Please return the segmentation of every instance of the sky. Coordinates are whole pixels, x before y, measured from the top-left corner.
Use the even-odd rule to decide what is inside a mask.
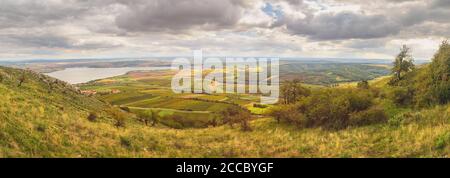
[[[414,59],[431,59],[441,42],[450,36],[450,0],[274,0],[38,0],[0,0],[0,60],[32,59],[108,58],[166,56],[181,56],[192,55],[193,50],[203,50],[204,56],[234,56],[307,57],[391,59],[398,53],[401,46],[405,44],[412,48]]]

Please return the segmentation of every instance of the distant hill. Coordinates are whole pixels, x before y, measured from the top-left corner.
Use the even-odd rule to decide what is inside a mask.
[[[325,85],[338,83],[359,81],[366,80],[371,80],[383,76],[390,74],[390,64],[377,64],[369,63],[371,64],[357,63],[335,63],[317,62],[291,61],[281,61],[280,66],[280,76],[281,80],[290,80],[297,79],[303,82],[303,83],[319,85]]]

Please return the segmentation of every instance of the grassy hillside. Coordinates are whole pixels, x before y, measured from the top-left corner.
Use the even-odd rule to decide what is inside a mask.
[[[91,97],[87,97],[78,93],[76,89],[65,83],[52,78],[29,71],[0,67],[0,75],[1,79],[0,90],[0,157],[19,156],[48,156],[69,155],[74,156],[90,154],[94,154],[99,150],[107,149],[113,142],[112,138],[107,136],[105,138],[102,134],[108,135],[113,133],[106,130],[114,129],[114,119],[106,110],[110,109],[109,105]],[[87,116],[93,112],[99,113],[98,123],[94,123],[87,120]],[[106,151],[101,154],[112,154]],[[94,147],[95,149],[89,150]]]
[[[134,120],[134,115],[124,113],[127,119],[125,127],[115,127],[114,122],[114,116],[108,112],[110,106],[94,98],[81,95],[70,86],[38,74],[10,68],[0,68],[2,79],[0,87],[0,157],[446,157],[450,156],[450,105],[438,106],[428,109],[416,110],[399,108],[386,102],[386,107],[392,107],[391,116],[389,123],[362,127],[352,127],[336,131],[325,130],[318,128],[299,129],[291,125],[279,124],[272,118],[264,118],[256,119],[250,122],[253,132],[243,132],[237,127],[231,128],[227,125],[213,128],[176,130],[160,125],[154,127],[146,126]],[[87,116],[92,112],[98,112],[99,117],[97,121],[88,121]],[[25,74],[25,79],[22,85],[18,87],[20,77]],[[56,84],[49,85],[49,80]]]

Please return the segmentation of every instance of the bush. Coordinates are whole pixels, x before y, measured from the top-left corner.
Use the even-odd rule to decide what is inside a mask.
[[[325,129],[336,130],[345,128],[353,124],[350,117],[356,113],[365,111],[372,107],[373,103],[373,97],[369,90],[339,89],[325,89],[323,90],[315,91],[310,96],[302,98],[296,103],[293,105],[282,105],[271,109],[270,114],[272,116],[279,122],[285,122],[296,125],[301,128],[310,127],[321,127]],[[379,115],[382,121],[386,117],[382,115],[382,111],[377,110],[375,111],[367,111],[367,113],[360,113],[361,117],[370,116],[374,121]]]
[[[114,125],[117,127],[125,127],[126,125],[126,119],[127,117],[125,113],[119,109],[115,108],[111,108],[109,111],[109,112],[115,121]]]
[[[440,136],[436,139],[434,148],[440,150],[441,150],[448,146],[449,144],[450,146],[450,132],[448,132]]]
[[[151,126],[156,126],[159,122],[159,113],[155,110],[146,110],[144,111],[136,112],[137,117],[138,115],[139,120],[143,122],[146,126],[150,123],[151,123]]]
[[[233,129],[233,124],[237,123],[241,123],[241,129],[244,131],[249,131],[251,130],[249,126],[248,121],[251,117],[251,112],[246,109],[236,106],[232,106],[234,107],[229,107],[220,113],[222,114],[224,124],[229,124]]]
[[[369,89],[369,84],[367,80],[364,80],[357,83],[357,88],[362,89]]]
[[[253,103],[253,107],[258,108],[267,108],[267,105],[259,104],[255,103],[254,105]]]
[[[98,117],[96,113],[90,113],[87,118],[89,121],[94,122],[96,121]]]
[[[388,92],[388,98],[392,100],[395,104],[403,106],[411,104],[413,96],[413,92],[411,89],[404,87],[394,87],[393,89]]]
[[[355,92],[347,93],[347,96],[346,96],[350,103],[350,108],[349,108],[352,112],[365,110],[369,108],[369,107],[373,105],[373,98],[370,93],[371,92],[363,91],[359,91]]]
[[[120,142],[122,146],[129,148],[132,146],[132,142],[130,138],[126,137],[120,137]]]
[[[386,123],[388,119],[388,118],[383,109],[375,107],[373,107],[367,110],[353,113],[350,116],[350,125],[355,126],[362,126],[381,123]]]
[[[115,126],[118,127],[123,127],[123,129],[126,125],[125,120],[124,118],[116,118],[116,121]]]

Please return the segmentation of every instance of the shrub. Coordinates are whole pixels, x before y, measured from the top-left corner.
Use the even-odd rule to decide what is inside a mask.
[[[120,117],[121,118],[116,118],[116,121],[115,126],[118,127],[125,127],[126,126],[125,119]]]
[[[403,105],[407,105],[411,103],[413,97],[413,93],[411,89],[404,87],[394,87],[393,89],[388,92],[388,98],[392,100],[395,104],[405,106]]]
[[[220,113],[222,114],[224,124],[229,124],[233,129],[233,124],[237,123],[241,123],[242,130],[247,131],[252,130],[250,129],[249,128],[248,121],[251,117],[250,111],[247,111],[249,110],[236,106],[232,106],[234,107],[229,107]]]
[[[258,108],[267,108],[267,105],[259,104],[255,103],[254,105],[253,103],[253,107]]]
[[[369,84],[367,80],[364,80],[357,83],[357,88],[362,89],[369,89]]]
[[[374,124],[383,123],[387,122],[388,118],[383,109],[375,107],[373,107],[367,110],[353,113],[350,116],[350,125],[355,126],[362,126]]]
[[[347,96],[346,96],[349,101],[350,105],[350,109],[352,112],[365,110],[369,108],[369,107],[373,105],[373,98],[369,92],[365,91],[355,91],[357,92],[352,92],[347,94]]]
[[[96,121],[98,117],[96,113],[90,113],[87,118],[89,121],[94,122]]]
[[[143,111],[137,112],[136,113],[139,118],[146,126],[151,122],[151,126],[156,126],[159,122],[159,113],[157,111],[153,110],[147,110]]]
[[[115,108],[111,108],[109,111],[109,112],[115,121],[114,125],[117,127],[125,127],[126,125],[126,119],[127,117],[125,113],[119,109]]]
[[[252,129],[249,124],[248,119],[245,119],[241,121],[241,130],[245,132],[253,131],[252,130]]]
[[[269,112],[270,115],[276,119],[278,123],[282,122],[292,124],[300,128],[302,128],[306,127],[306,122],[307,120],[304,114],[301,113],[297,110],[298,106],[296,105],[283,105],[281,106],[273,107]]]
[[[448,132],[438,137],[435,142],[435,149],[437,149],[441,150],[445,148],[446,146],[450,145],[450,132]]]
[[[373,103],[373,97],[369,90],[339,89],[326,89],[313,92],[310,96],[301,98],[300,100],[293,105],[281,105],[271,109],[270,114],[272,116],[279,122],[285,122],[296,125],[301,128],[308,127],[321,127],[325,129],[336,130],[346,128],[352,124],[352,120],[350,117],[356,113],[365,111],[372,107]],[[368,111],[365,113],[361,113],[357,116],[363,117],[370,116],[370,120],[376,120],[379,116],[381,120],[386,118],[383,112],[379,110]],[[370,121],[364,120],[365,123]]]
[[[131,138],[127,137],[120,137],[120,144],[125,147],[129,149],[132,148],[133,144]]]

